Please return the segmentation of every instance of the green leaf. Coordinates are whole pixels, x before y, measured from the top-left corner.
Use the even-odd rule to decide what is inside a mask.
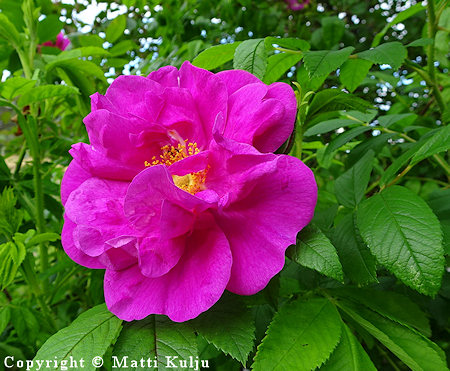
[[[341,320],[338,312],[328,299],[311,299],[307,301],[296,300],[282,307],[267,330],[267,334],[258,348],[253,366],[253,371],[284,371],[288,370],[305,371],[313,370],[326,361],[339,342],[341,334]]]
[[[335,139],[333,139],[327,147],[325,152],[325,156],[329,155],[330,154],[361,134],[368,131],[372,129],[372,127],[368,126],[359,126],[361,127],[356,127],[346,131],[337,136]]]
[[[346,127],[354,125],[360,125],[363,123],[359,123],[355,120],[345,119],[340,118],[338,119],[334,119],[321,122],[315,125],[310,128],[304,133],[304,137],[307,137],[325,133],[338,129],[342,127]]]
[[[23,215],[21,211],[15,207],[17,200],[14,194],[13,188],[4,188],[2,193],[0,196],[0,234],[2,233],[8,237],[12,237],[13,234],[17,232],[22,222]]]
[[[211,308],[207,311],[203,313],[193,321],[193,325],[196,331],[205,338],[208,342],[213,344],[218,349],[231,356],[243,364],[245,364],[249,354],[253,350],[255,335],[255,326],[251,312],[246,307],[240,298],[235,295],[225,292],[221,299]]]
[[[372,48],[378,45],[388,30],[394,25],[398,23],[402,22],[407,19],[419,12],[427,8],[422,3],[418,3],[395,15],[395,16],[382,30],[380,33],[376,34],[374,38],[372,44]]]
[[[7,306],[4,307],[0,308],[0,337],[3,332],[4,332],[10,321],[10,308]]]
[[[416,120],[417,116],[413,113],[407,113],[403,114],[395,114],[380,116],[378,119],[379,124],[384,127],[387,128],[393,124],[403,120],[407,118],[414,117]],[[410,125],[412,122],[407,121]]]
[[[382,44],[373,49],[368,50],[357,54],[358,58],[364,59],[372,62],[376,64],[387,64],[391,66],[396,71],[402,64],[407,56],[407,49],[401,43],[396,41]]]
[[[375,259],[363,241],[356,223],[356,215],[353,213],[345,216],[335,228],[331,238],[340,258],[345,275],[352,281],[363,285],[369,282],[377,282],[376,267],[376,261]]]
[[[405,46],[407,47],[421,47],[431,45],[435,44],[434,43],[434,39],[432,38],[422,38],[415,40]]]
[[[81,57],[100,56],[111,56],[110,52],[106,50],[102,47],[94,46],[84,46],[76,49],[74,49],[80,52],[81,52]]]
[[[373,363],[367,353],[348,327],[348,326],[343,323],[342,324],[341,338],[337,347],[331,355],[330,359],[320,368],[320,371],[335,371],[339,370],[352,371],[377,371]]]
[[[342,205],[349,208],[353,208],[357,206],[363,197],[367,186],[370,179],[370,175],[372,170],[372,165],[375,154],[374,150],[369,150],[357,163],[343,174],[338,177],[335,182],[335,193],[338,200]]]
[[[209,70],[212,70],[216,68],[233,59],[236,49],[242,42],[235,42],[231,44],[226,44],[214,46],[209,48],[205,50],[201,53],[193,60],[192,65]]]
[[[368,73],[373,64],[372,62],[362,59],[357,58],[353,58],[347,60],[341,67],[339,77],[341,82],[350,93],[357,89]]]
[[[236,48],[234,56],[234,60],[233,65],[234,69],[242,69],[247,71],[253,74],[261,80],[264,76],[266,71],[267,65],[267,52],[264,43],[264,39],[253,39],[244,41]]]
[[[296,51],[307,51],[311,48],[310,44],[306,41],[301,39],[293,38],[278,38],[269,36],[265,38],[265,45],[268,50],[275,50],[274,44],[280,47]]]
[[[70,360],[71,355],[78,362],[82,357],[85,362],[83,370],[93,371],[97,369],[92,364],[93,357],[102,357],[105,353],[107,349],[120,332],[122,321],[116,317],[106,309],[106,305],[102,304],[87,311],[81,315],[69,326],[59,331],[47,340],[37,353],[34,360],[53,360],[57,358],[59,362],[59,367],[54,370],[63,370],[61,363],[62,360]],[[32,370],[39,370],[35,366]]]
[[[327,89],[319,92],[315,95],[309,107],[306,121],[308,125],[311,125],[312,121],[322,114],[330,112],[334,112],[344,110],[353,110],[364,111],[371,106],[368,102],[351,94],[345,93],[336,89]]]
[[[29,248],[43,242],[60,240],[59,239],[61,238],[59,234],[51,232],[47,232],[47,233],[38,234],[32,237],[26,244],[26,248]]]
[[[326,276],[331,277],[338,281],[343,282],[343,274],[342,267],[335,248],[330,241],[316,225],[308,225],[297,235],[297,244],[289,247],[287,254],[294,261],[304,266],[317,271]]]
[[[149,359],[157,363],[156,368],[152,362],[152,370],[165,371],[168,363],[167,357],[179,365],[180,360],[189,360],[191,356],[194,360],[197,356],[197,343],[195,333],[189,323],[179,323],[173,322],[165,316],[156,315],[152,315],[140,321],[126,322],[113,350],[113,358],[112,365],[120,369],[141,370],[139,366],[132,363],[132,360]]]
[[[302,54],[279,53],[272,56],[268,58],[267,70],[263,80],[266,84],[270,84],[276,81],[288,70],[302,59]]]
[[[77,88],[65,85],[43,85],[34,88],[26,92],[19,98],[18,103],[18,107],[23,107],[32,103],[49,98],[60,96],[65,96],[73,94],[78,94],[78,90]]]
[[[417,304],[405,296],[392,292],[370,289],[365,289],[345,288],[334,290],[340,295],[350,298],[355,301],[363,304],[387,318],[391,320],[416,329],[426,336],[431,336],[431,331],[429,322],[425,313],[421,311]]]
[[[450,149],[450,126],[446,126],[439,129],[414,155],[411,160],[411,166],[431,156]]]
[[[327,79],[328,75],[321,76],[316,78],[310,79],[309,74],[305,67],[303,62],[298,68],[297,71],[297,81],[302,88],[303,92],[313,91],[317,91],[323,84],[326,79]]]
[[[38,35],[39,43],[43,43],[47,41],[52,40],[50,41],[56,40],[57,35],[59,34],[64,27],[64,23],[59,20],[59,14],[48,14],[46,18],[39,22],[38,31]]]
[[[105,41],[104,39],[99,36],[95,34],[91,34],[89,35],[80,35],[79,38],[80,44],[84,47],[86,47],[95,46],[103,49],[103,45]]]
[[[413,371],[443,371],[448,370],[443,360],[436,350],[436,345],[421,335],[408,328],[397,323],[389,320],[361,306],[355,307],[346,303],[341,303],[340,307],[356,321],[360,325],[377,339],[401,360]]]
[[[106,82],[106,78],[104,75],[104,71],[96,64],[90,61],[81,60],[75,59],[71,59],[69,60],[65,60],[55,61],[47,65],[45,69],[50,69],[56,67],[60,67],[70,72],[75,71],[78,73],[82,72],[84,74],[88,76],[94,76],[103,81]]]
[[[106,35],[106,40],[111,43],[113,43],[122,36],[125,30],[126,26],[126,21],[127,19],[125,14],[123,14],[116,17],[112,20],[108,26],[105,31]]]
[[[19,306],[15,305],[11,307],[11,321],[15,329],[20,340],[25,343],[31,345],[34,343],[39,333],[40,327],[37,319],[33,313],[30,309],[24,306]]]
[[[114,57],[120,56],[125,54],[129,51],[135,50],[139,48],[139,47],[134,41],[127,39],[129,40],[123,40],[121,41],[110,49],[108,51],[111,56]]]
[[[405,187],[393,186],[385,189],[380,193],[371,197],[359,205],[357,216],[361,235],[378,261],[388,269],[407,285],[426,295],[434,296],[440,288],[442,276],[444,271],[444,253],[442,243],[442,232],[438,220],[424,200]]]
[[[18,266],[19,265],[15,264],[13,256],[16,257],[18,256],[17,247],[12,241],[9,241],[0,245],[0,289],[2,290],[6,288],[10,284],[11,284],[17,274]]]
[[[314,51],[304,52],[304,62],[306,67],[309,72],[310,78],[322,76],[334,71],[340,67],[343,63],[347,61],[349,57],[355,48],[353,47],[347,47],[340,50],[334,51],[328,50]]]
[[[384,133],[377,136],[374,136],[362,142],[352,149],[349,155],[348,155],[346,163],[348,167],[352,166],[369,150],[373,150],[376,154],[380,153],[385,146],[388,142],[388,140],[395,136],[395,133]]]
[[[11,100],[17,96],[31,89],[36,85],[36,81],[20,77],[14,77],[8,79],[4,82],[0,84],[0,94],[8,100]]]
[[[0,13],[0,37],[1,37],[11,42],[16,49],[20,44],[21,46],[20,36],[16,28],[13,23],[10,22],[8,18],[5,14]]]

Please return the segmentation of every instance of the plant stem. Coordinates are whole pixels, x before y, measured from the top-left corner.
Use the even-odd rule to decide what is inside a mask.
[[[33,268],[30,263],[28,256],[23,262],[21,268],[22,273],[29,286],[33,292],[44,315],[47,319],[49,323],[56,332],[58,329],[56,323],[53,317],[51,309],[44,299],[40,288]]]
[[[17,177],[17,175],[18,175],[24,158],[26,153],[27,148],[27,144],[26,140],[25,140],[22,145],[21,149],[19,153],[19,157],[15,167],[14,176]]]

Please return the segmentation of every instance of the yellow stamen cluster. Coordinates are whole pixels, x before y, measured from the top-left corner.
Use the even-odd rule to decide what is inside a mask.
[[[162,152],[158,160],[155,155],[152,158],[152,162],[145,161],[145,165],[146,167],[163,164],[164,165],[169,166],[183,159],[196,154],[200,152],[196,143],[189,142],[188,144],[186,139],[184,144],[179,143],[176,147],[169,145],[167,145],[161,148]],[[172,177],[176,186],[192,194],[194,194],[205,189],[204,185],[208,168],[199,172],[187,174],[183,176],[172,175]]]

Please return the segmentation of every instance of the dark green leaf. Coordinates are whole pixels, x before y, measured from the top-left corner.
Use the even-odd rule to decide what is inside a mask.
[[[78,94],[78,90],[77,88],[65,85],[42,85],[27,91],[19,98],[18,103],[18,107],[23,107],[32,103],[49,98],[60,96],[65,96],[73,94]]]
[[[10,308],[7,306],[0,308],[0,337],[5,330],[10,321]]]
[[[431,336],[431,331],[429,322],[424,312],[421,311],[418,305],[408,298],[397,293],[371,289],[360,289],[346,288],[337,290],[338,294],[343,295],[363,304],[387,318],[404,325],[415,328],[428,337]]]
[[[322,76],[327,74],[339,68],[343,63],[347,61],[354,49],[354,47],[347,47],[340,50],[335,51],[327,50],[315,51],[311,51],[304,53],[304,62],[306,67],[309,72],[310,78]]]
[[[335,186],[335,193],[338,200],[345,207],[353,208],[358,205],[364,195],[367,186],[370,179],[370,175],[372,170],[372,164],[375,154],[373,150],[369,150],[356,164],[336,179]]]
[[[233,63],[234,69],[242,69],[247,71],[253,74],[260,79],[262,79],[266,73],[267,63],[267,52],[264,43],[264,39],[253,39],[244,41],[236,48],[234,56],[234,61]]]
[[[347,60],[341,67],[339,77],[341,82],[345,87],[351,93],[358,88],[366,76],[373,64],[372,62],[362,59],[357,58],[353,58]]]
[[[47,340],[37,353],[34,360],[53,360],[57,358],[59,362],[59,367],[55,370],[62,370],[60,361],[68,359],[70,356],[79,361],[82,357],[85,361],[84,370],[92,371],[96,370],[92,363],[93,357],[102,357],[105,353],[107,349],[120,332],[122,321],[116,317],[106,309],[106,305],[102,304],[89,310],[81,315],[69,326],[59,331]],[[37,366],[31,370],[39,370]]]
[[[111,22],[106,29],[105,34],[106,32],[106,40],[111,43],[113,43],[122,36],[125,30],[126,26],[126,21],[127,19],[125,13],[114,18]]]
[[[219,45],[211,47],[205,50],[201,53],[193,60],[192,65],[209,70],[212,70],[233,59],[236,49],[242,42],[234,42],[236,43]]]
[[[436,345],[421,335],[408,328],[397,323],[389,320],[361,306],[354,307],[346,303],[340,306],[360,325],[377,339],[409,367],[414,371],[444,371],[448,369],[436,349]]]
[[[351,151],[347,158],[347,166],[350,167],[354,165],[368,150],[373,150],[376,154],[380,153],[390,138],[396,135],[395,133],[383,133],[383,134],[367,139],[351,150]]]
[[[297,244],[290,247],[289,248],[287,253],[290,258],[299,264],[317,271],[326,276],[331,277],[338,281],[343,281],[343,274],[342,267],[335,248],[330,241],[319,228],[313,225],[309,225],[300,232],[297,237]]]
[[[1,37],[9,41],[13,44],[15,48],[21,45],[20,36],[16,28],[13,23],[11,23],[6,15],[2,13],[0,13],[0,37]]]
[[[284,371],[288,370],[305,371],[311,371],[326,361],[339,342],[341,334],[341,320],[338,312],[328,299],[311,299],[307,301],[296,300],[282,307],[269,327],[266,335],[258,349],[253,366],[253,371]]]
[[[376,64],[386,64],[390,65],[393,69],[397,70],[402,64],[407,56],[407,50],[400,42],[394,41],[396,42],[391,42],[380,45],[373,49],[368,50],[357,54],[358,57],[372,62]]]
[[[105,82],[106,82],[106,78],[105,78],[103,70],[99,66],[93,62],[89,61],[75,59],[66,60],[56,61],[52,63],[47,65],[48,69],[56,67],[62,68],[69,72],[74,71],[77,73],[83,72],[82,73],[88,76],[94,76]]]
[[[59,34],[64,27],[64,23],[59,20],[59,14],[51,14],[46,16],[47,17],[40,22],[39,21],[38,32],[39,43],[43,43],[47,41],[52,41],[56,40],[57,35]]]
[[[444,271],[444,253],[442,243],[442,233],[438,220],[424,200],[405,187],[393,186],[385,189],[380,193],[366,200],[359,206],[357,214],[361,235],[378,261],[386,267],[407,285],[426,295],[434,296],[440,288],[442,276]]]
[[[129,51],[135,50],[139,48],[137,44],[134,41],[130,40],[124,40],[115,45],[110,49],[108,51],[111,56],[114,57],[120,56],[125,54]]]
[[[104,45],[105,40],[99,36],[95,34],[91,34],[89,35],[80,35],[79,38],[80,44],[84,47],[95,46],[101,48],[103,48],[103,43]]]
[[[305,64],[301,64],[298,68],[297,71],[297,81],[302,88],[302,91],[306,92],[311,91],[316,91],[321,87],[328,76],[328,75],[321,76],[316,78],[310,79],[309,74],[304,65]]]
[[[297,63],[302,59],[302,55],[300,54],[279,53],[272,56],[268,58],[267,70],[263,80],[266,84],[270,84],[276,81],[293,66]]]
[[[342,324],[341,338],[337,347],[331,355],[329,360],[320,368],[320,371],[336,371],[340,370],[344,371],[377,371],[375,367],[367,353],[348,327],[348,326],[343,323]]]
[[[416,117],[418,116],[413,113],[407,113],[403,114],[396,114],[380,116],[378,119],[379,124],[384,127],[386,128],[392,125],[393,124],[403,120],[410,117],[418,118]],[[413,122],[407,122],[410,124]]]
[[[276,48],[272,45],[277,45],[282,48],[298,51],[306,51],[310,49],[310,44],[306,41],[301,39],[293,38],[283,38],[269,37],[265,37],[265,45],[268,50],[273,50]]]
[[[13,234],[17,232],[21,224],[23,216],[21,211],[15,207],[17,200],[14,194],[13,188],[4,188],[2,194],[0,194],[0,234],[2,233],[11,238]]]
[[[336,227],[332,236],[333,243],[336,248],[346,276],[355,283],[362,284],[366,284],[369,282],[377,282],[376,267],[376,261],[361,237],[357,226],[354,212],[343,218]]]
[[[164,316],[156,315],[152,315],[140,321],[126,322],[113,350],[113,367],[121,369],[128,369],[131,371],[143,369],[137,364],[133,364],[131,360],[149,359],[157,363],[156,368],[152,362],[151,370],[156,370],[160,371],[167,370],[167,357],[179,365],[180,360],[196,359],[197,355],[197,343],[195,333],[189,323],[179,323],[173,322]]]
[[[251,312],[245,306],[240,298],[227,292],[225,292],[221,299],[211,308],[207,311],[203,313],[193,321],[193,326],[197,332],[205,338],[210,343],[227,354],[229,354],[243,364],[245,364],[249,354],[253,348],[255,336],[255,326]]]
[[[20,340],[25,343],[31,345],[34,343],[38,335],[40,328],[38,321],[36,317],[32,311],[28,308],[24,306],[18,306],[14,305],[16,306],[11,306],[11,321],[15,329]]]

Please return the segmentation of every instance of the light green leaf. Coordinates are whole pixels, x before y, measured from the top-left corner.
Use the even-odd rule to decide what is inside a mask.
[[[450,149],[450,126],[446,126],[439,129],[414,155],[411,160],[411,166],[433,155]]]
[[[120,56],[126,54],[126,52],[138,49],[139,47],[134,41],[127,39],[129,40],[123,40],[121,41],[110,49],[108,51],[111,56],[114,57]]]
[[[338,281],[343,282],[343,274],[342,267],[335,248],[330,241],[316,225],[308,225],[297,235],[297,244],[290,247],[289,248],[287,253],[290,258],[299,264],[322,273],[323,275],[331,277]]]
[[[54,370],[62,370],[61,365],[62,360],[68,360],[71,355],[75,361],[83,358],[85,362],[83,370],[92,371],[97,369],[91,364],[94,357],[102,357],[105,353],[107,349],[120,332],[122,321],[116,317],[106,309],[106,305],[102,304],[89,310],[81,315],[69,326],[64,328],[48,339],[36,354],[34,360],[53,360],[57,358],[59,362],[59,367]],[[37,364],[32,370],[38,371]]]
[[[56,67],[62,68],[69,72],[76,71],[76,73],[82,73],[88,76],[94,76],[103,81],[106,82],[106,77],[104,76],[104,72],[98,65],[93,62],[89,61],[74,59],[68,60],[62,60],[53,62],[47,65],[48,69]]]
[[[407,118],[414,117],[415,119],[410,122],[408,120],[408,124],[410,124],[416,120],[417,116],[417,115],[413,113],[405,113],[403,114],[396,114],[386,115],[378,117],[378,121],[380,125],[386,128],[392,125],[393,124],[403,120]]]
[[[302,59],[302,54],[279,53],[272,56],[268,58],[267,70],[263,80],[266,84],[270,84],[276,81],[288,70]]]
[[[266,71],[267,65],[267,53],[264,42],[264,39],[253,39],[244,41],[236,48],[234,56],[234,61],[233,63],[234,69],[242,69],[247,71],[253,74],[261,80],[264,76]]]
[[[280,47],[296,51],[307,51],[311,48],[310,44],[306,41],[301,39],[293,38],[278,38],[269,36],[265,38],[265,45],[268,50],[273,50],[276,48],[272,45],[277,45]]]
[[[11,42],[16,49],[21,43],[20,38],[20,36],[16,28],[13,23],[10,22],[8,18],[5,14],[0,13],[0,37],[1,37]]]
[[[361,83],[367,75],[369,71],[373,64],[372,62],[362,59],[357,58],[353,58],[347,60],[341,67],[339,77],[341,82],[345,87],[351,93],[358,88]]]
[[[331,238],[341,261],[345,275],[351,280],[356,283],[363,284],[370,282],[377,282],[376,267],[376,261],[361,237],[356,222],[354,212],[344,217],[335,228]]]
[[[94,46],[85,46],[74,49],[81,52],[81,57],[98,56],[110,56],[110,52],[106,50],[102,47]]]
[[[79,38],[80,43],[82,47],[86,47],[95,46],[103,49],[103,45],[105,41],[104,39],[99,36],[95,34],[91,34],[89,35],[80,35]]]
[[[195,333],[189,323],[179,323],[173,322],[164,316],[156,315],[152,315],[140,321],[126,322],[113,350],[113,354],[112,365],[120,369],[126,369],[131,371],[143,369],[136,365],[131,364],[131,360],[150,359],[157,362],[157,367],[152,366],[151,370],[165,371],[167,364],[167,357],[173,361],[175,357],[175,365],[181,360],[189,360],[189,356],[196,360],[197,354],[197,343]]]
[[[415,47],[433,45],[434,43],[434,39],[430,38],[422,38],[415,40],[405,46],[407,47]]]
[[[310,78],[322,76],[334,71],[340,67],[343,63],[347,61],[349,57],[355,48],[353,47],[347,47],[340,50],[334,51],[328,50],[314,51],[304,52],[304,62],[306,67],[309,72]]]
[[[372,127],[366,126],[359,126],[346,131],[337,136],[335,139],[333,139],[327,147],[325,152],[325,156],[329,155],[330,154],[361,134],[372,129]]]
[[[343,110],[353,110],[364,111],[371,106],[368,102],[351,94],[345,93],[336,89],[327,89],[319,92],[315,95],[310,105],[306,119],[307,125],[312,125],[312,122],[320,115],[331,112],[335,112]]]
[[[325,133],[344,127],[355,125],[360,125],[363,123],[358,123],[357,121],[348,119],[344,119],[340,118],[341,119],[334,119],[321,122],[315,125],[310,128],[304,133],[304,137],[307,137]]]
[[[0,290],[2,290],[8,286],[14,279],[16,275],[19,265],[15,264],[13,256],[17,257],[18,254],[16,245],[11,241],[9,241],[0,245]]]
[[[113,43],[122,36],[125,30],[126,26],[126,18],[127,20],[125,13],[114,18],[108,26],[105,31],[106,35],[106,40],[111,43]]]
[[[310,80],[309,74],[303,63],[298,67],[297,72],[297,81],[302,88],[304,92],[312,91],[316,91],[321,87],[328,76],[328,74],[327,74],[323,76],[311,79]]]
[[[368,50],[357,54],[358,58],[364,59],[372,62],[376,64],[389,64],[395,71],[400,67],[407,56],[407,49],[401,43],[396,41],[382,44],[373,49]]]
[[[15,197],[13,188],[4,188],[2,193],[0,196],[0,234],[3,233],[7,237],[12,237],[13,234],[17,232],[21,224],[23,217],[22,211],[15,207],[18,198]]]
[[[61,238],[59,234],[50,232],[39,234],[38,234],[32,237],[26,244],[26,248],[29,248],[43,242],[51,241],[55,241]]]
[[[288,370],[305,371],[311,371],[326,361],[339,342],[341,334],[341,320],[338,312],[328,299],[311,299],[307,301],[296,300],[282,307],[267,330],[267,334],[258,348],[253,366],[253,371],[284,371]]]
[[[331,355],[329,360],[320,368],[320,371],[335,371],[339,370],[352,371],[377,371],[373,363],[367,353],[348,327],[348,326],[342,323],[341,339],[337,347]]]
[[[442,276],[444,271],[444,253],[442,243],[442,233],[438,220],[424,200],[405,187],[392,186],[364,201],[358,208],[357,217],[361,235],[378,261],[393,273],[407,285],[426,295],[434,296],[440,288]]]
[[[224,353],[229,354],[243,364],[245,364],[249,354],[253,350],[255,335],[255,326],[251,312],[245,306],[240,298],[235,295],[225,292],[221,299],[211,308],[207,311],[203,313],[193,321],[193,326],[197,332],[205,338],[208,342],[213,344],[218,349],[223,351]]]
[[[59,14],[48,14],[46,18],[39,22],[38,31],[38,35],[39,43],[41,44],[47,41],[51,40],[51,41],[55,40],[60,31],[64,28],[64,24],[59,18]]]
[[[235,42],[231,44],[226,44],[214,46],[209,48],[205,50],[201,53],[193,60],[192,65],[209,70],[212,70],[216,68],[233,59],[236,48],[242,43],[240,42]]]
[[[60,96],[65,96],[73,94],[78,94],[78,90],[77,88],[65,85],[43,85],[34,88],[26,92],[19,98],[18,103],[18,107],[23,107],[32,103],[49,98]]]
[[[413,371],[444,371],[448,369],[443,360],[436,350],[437,345],[432,342],[421,335],[406,327],[385,318],[380,315],[361,306],[355,307],[348,303],[343,303],[339,306],[356,321],[360,325],[377,339],[401,360]]]
[[[359,203],[364,195],[367,186],[370,179],[370,175],[372,170],[372,164],[375,154],[374,150],[369,150],[358,162],[343,174],[338,177],[335,182],[335,193],[338,200],[343,206],[350,208],[356,207]]]
[[[350,298],[355,301],[363,304],[387,318],[391,320],[416,329],[426,336],[431,336],[431,331],[429,322],[425,313],[421,311],[418,305],[410,299],[402,295],[393,292],[370,289],[365,289],[345,288],[336,290],[337,294]]]
[[[33,88],[37,81],[19,77],[14,77],[8,79],[4,82],[0,84],[0,92],[2,96],[8,100],[11,100],[17,96]]]

